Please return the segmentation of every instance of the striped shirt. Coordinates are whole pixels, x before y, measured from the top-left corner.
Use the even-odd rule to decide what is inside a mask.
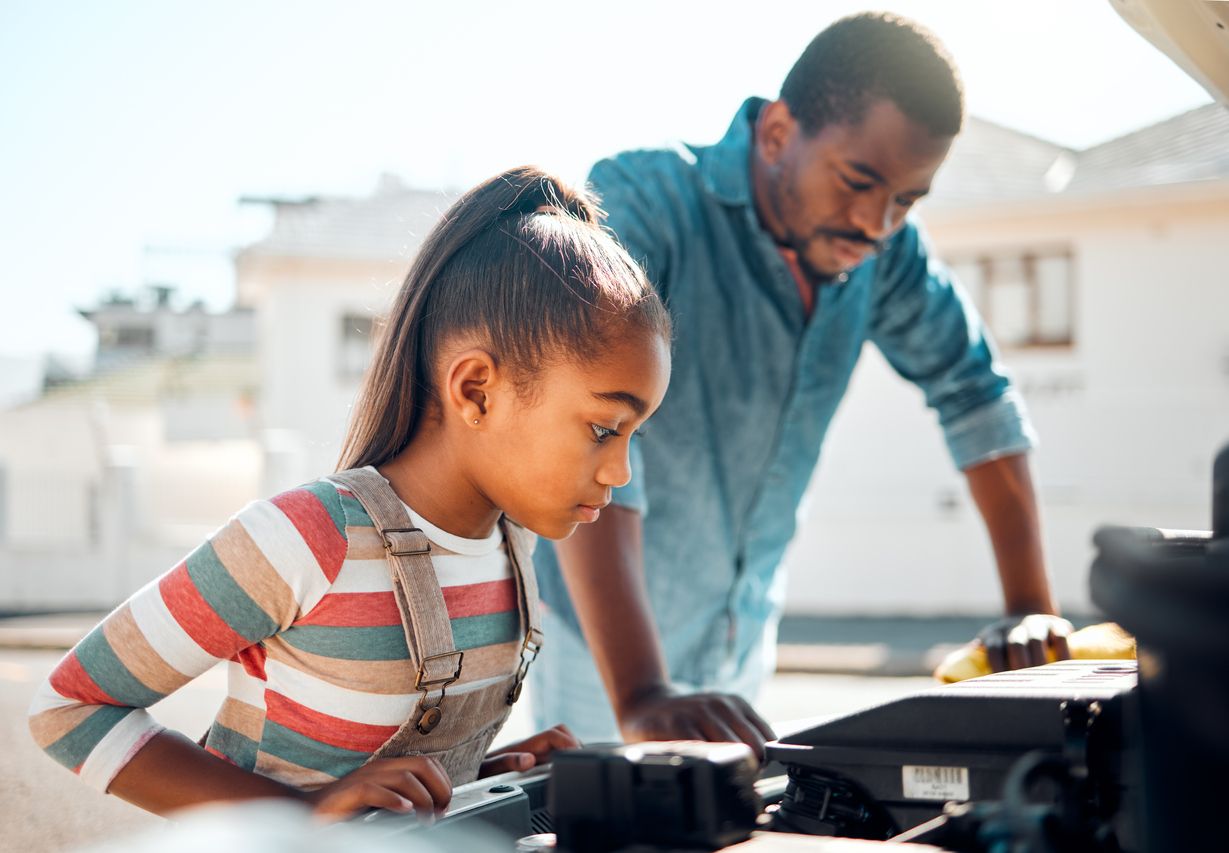
[[[31,704],[30,730],[45,752],[102,790],[146,742],[163,729],[144,709],[223,660],[228,661],[228,694],[210,730],[205,749],[242,768],[300,787],[323,785],[356,769],[406,721],[420,696],[413,688],[414,675],[381,538],[355,495],[325,479],[246,507],[174,568],[133,595],[79,643],[55,668]],[[411,520],[427,535],[457,648],[465,652],[463,676],[449,691],[452,696],[508,676],[517,668],[522,630],[517,589],[501,528],[484,540],[467,540],[438,529],[410,510]]]

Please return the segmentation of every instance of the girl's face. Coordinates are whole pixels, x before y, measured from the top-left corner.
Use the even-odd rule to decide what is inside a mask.
[[[581,362],[560,362],[541,371],[525,394],[501,394],[500,404],[491,408],[482,446],[483,457],[474,474],[487,498],[514,521],[549,539],[567,538],[580,523],[594,522],[611,498],[611,490],[630,482],[629,443],[632,434],[660,406],[669,382],[671,361],[668,343],[653,331],[637,331]]]

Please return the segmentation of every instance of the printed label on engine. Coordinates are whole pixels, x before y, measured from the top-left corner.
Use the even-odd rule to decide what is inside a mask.
[[[945,801],[949,800],[968,801],[969,794],[968,768],[957,767],[906,765],[902,767],[903,797],[910,799],[937,800]]]

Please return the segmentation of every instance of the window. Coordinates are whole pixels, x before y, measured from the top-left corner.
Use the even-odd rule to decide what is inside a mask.
[[[1000,251],[953,257],[949,265],[970,294],[998,343],[1005,347],[1030,347],[1071,346],[1074,341],[1074,293],[1073,258],[1069,248]]]
[[[114,349],[134,349],[148,352],[154,349],[154,331],[152,327],[146,326],[112,326],[103,328],[100,332],[100,347]]]
[[[367,315],[355,314],[347,314],[342,317],[339,362],[339,373],[343,379],[356,379],[364,373],[371,359],[373,344],[373,318]]]

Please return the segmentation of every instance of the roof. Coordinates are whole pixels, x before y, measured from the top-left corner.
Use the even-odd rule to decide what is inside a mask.
[[[958,136],[946,161],[937,175],[927,204],[965,204],[1046,194],[1048,173],[1060,177],[1063,164],[1072,162],[1076,155],[1072,150],[976,117],[969,117],[962,133]]]
[[[1084,150],[1069,149],[972,116],[935,181],[927,206],[956,207],[1058,196],[1088,195],[1124,189],[1229,179],[1229,110],[1214,102]]]
[[[373,195],[365,198],[320,198],[291,203],[273,202],[277,216],[269,236],[242,250],[241,255],[266,255],[357,260],[411,258],[429,231],[459,194],[448,191],[425,191],[385,185]]]
[[[1070,188],[1072,192],[1159,185],[1229,178],[1229,108],[1214,103],[1203,106],[1086,150],[1079,154],[1079,167]]]

